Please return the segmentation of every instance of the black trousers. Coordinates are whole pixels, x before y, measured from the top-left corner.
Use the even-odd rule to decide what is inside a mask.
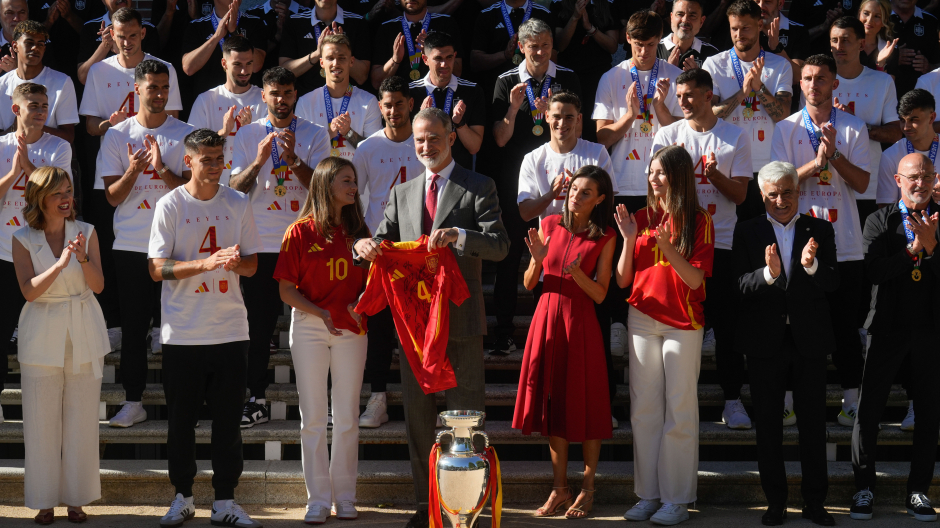
[[[102,292],[96,296],[103,313],[108,328],[115,328],[121,325],[120,310],[116,272],[112,255],[114,239],[113,226],[113,217],[115,208],[108,203],[104,190],[93,190],[88,200],[84,216],[88,222],[94,225],[98,238],[100,255],[105,286]]]
[[[390,374],[390,368],[394,350],[397,343],[397,338],[390,306],[385,308],[374,315],[369,317],[367,322],[369,338],[367,348],[367,355],[364,373],[364,381],[371,384],[371,393],[386,392]]]
[[[840,279],[838,289],[827,294],[833,331],[837,346],[832,352],[833,362],[837,370],[842,389],[858,388],[861,382],[864,365],[862,344],[858,333],[859,325],[857,308],[861,300],[861,283],[865,280],[864,261],[837,262]]]
[[[897,333],[874,333],[865,363],[859,399],[857,418],[854,425],[852,440],[852,457],[856,489],[874,489],[876,481],[876,453],[878,428],[892,384],[906,358],[910,358],[910,373],[908,391],[915,404],[916,426],[913,435],[913,446],[907,492],[921,492],[926,494],[932,480],[940,430],[940,413],[936,405],[940,398],[940,385],[935,378],[940,364],[940,359],[933,341],[921,340],[921,344],[915,344],[903,333],[911,330],[907,328],[899,328]]]
[[[160,304],[162,283],[153,281],[149,274],[147,254],[133,251],[113,250],[112,255],[114,261],[120,310],[120,325],[122,329],[121,367],[121,379],[127,401],[140,402],[145,388],[148,369],[146,354],[146,341],[152,318],[154,328],[160,328]]]
[[[249,346],[247,340],[213,345],[163,345],[163,374],[168,416],[167,452],[169,478],[177,493],[190,498],[197,469],[195,454],[195,427],[202,402],[206,402],[212,415],[211,456],[213,473],[212,482],[216,500],[234,499],[234,491],[243,469],[242,441],[240,425],[245,396],[246,355]]]
[[[710,323],[715,335],[716,343],[715,360],[725,400],[734,400],[740,398],[741,390],[745,378],[743,353],[734,347],[734,336],[736,292],[736,281],[731,250],[715,249],[712,276],[706,280],[706,300],[703,305],[706,319]]]
[[[22,294],[15,273],[14,263],[0,259],[0,292],[2,292],[2,302],[0,302],[0,390],[2,390],[9,369],[8,362],[8,356],[11,352],[10,340],[17,325],[20,313],[26,301]]]
[[[762,487],[770,506],[784,506],[787,502],[788,490],[782,444],[783,437],[782,410],[788,370],[792,373],[794,389],[794,410],[798,417],[800,459],[802,470],[801,492],[805,504],[809,506],[821,506],[827,497],[828,481],[826,454],[825,396],[826,390],[826,356],[821,354],[817,357],[805,357],[798,352],[788,324],[783,339],[783,352],[776,357],[766,358],[748,356],[748,367],[755,417],[758,423],[757,432],[758,465]]]
[[[258,253],[258,264],[256,273],[251,277],[241,277],[248,322],[250,343],[248,351],[247,376],[247,387],[254,398],[265,398],[265,392],[268,386],[268,366],[270,358],[270,342],[277,324],[278,317],[283,311],[283,304],[279,292],[279,284],[273,277],[278,257],[278,253]]]
[[[514,330],[513,319],[516,311],[519,279],[519,267],[523,253],[526,247],[525,240],[527,236],[529,227],[537,227],[537,219],[526,223],[520,216],[518,206],[515,202],[515,193],[512,193],[512,200],[506,199],[501,199],[500,204],[503,222],[508,234],[510,245],[507,256],[497,263],[494,287],[494,301],[497,319],[496,334],[497,338],[512,336]]]

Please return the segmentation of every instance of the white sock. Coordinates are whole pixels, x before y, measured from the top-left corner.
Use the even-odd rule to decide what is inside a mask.
[[[793,392],[791,391],[786,391],[785,394],[785,406],[788,408],[792,409],[793,405]]]
[[[843,409],[850,409],[853,405],[857,404],[858,398],[859,388],[855,388],[853,389],[844,389],[843,394],[843,401],[842,403]]]
[[[215,500],[213,504],[213,509],[216,511],[220,511],[226,507],[226,500]]]
[[[386,392],[372,392],[372,396],[381,396],[383,400],[384,399],[387,399]]]
[[[257,398],[259,399],[254,399],[255,403],[257,403],[261,405],[265,405],[266,403],[266,399],[264,398]]]

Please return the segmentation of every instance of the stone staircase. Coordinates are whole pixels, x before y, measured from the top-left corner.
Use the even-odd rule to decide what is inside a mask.
[[[151,419],[128,429],[109,428],[106,422],[125,398],[120,382],[120,351],[107,355],[100,412],[102,504],[166,504],[173,498],[166,471],[166,410],[161,378],[161,355],[148,353],[149,381],[142,400]],[[303,504],[306,500],[299,450],[299,409],[290,351],[282,348],[270,358],[267,399],[272,409],[272,422],[241,431],[245,448],[245,470],[235,495],[239,502],[261,504]],[[764,503],[756,466],[756,429],[731,431],[719,421],[724,398],[717,381],[714,357],[704,356],[698,391],[701,418],[700,433],[699,501],[711,503]],[[485,356],[487,432],[502,461],[507,503],[537,503],[547,497],[552,479],[547,440],[536,433],[526,437],[510,427],[523,351],[519,350],[503,357]],[[390,421],[379,428],[360,430],[359,500],[364,504],[409,503],[414,501],[404,426],[401,387],[396,381],[401,359],[396,355],[393,361],[393,381],[387,391]],[[613,409],[621,425],[603,446],[598,473],[598,502],[626,504],[633,500],[632,432],[629,421],[629,387],[625,384],[627,357],[613,357],[619,379]],[[0,425],[0,504],[23,504],[23,433],[17,357],[8,357],[11,373],[0,399],[7,421]],[[907,406],[906,395],[899,385],[892,389],[879,443],[880,498],[903,497],[913,435],[897,428]],[[843,504],[854,493],[850,456],[851,429],[836,423],[842,393],[833,376],[827,388],[827,453],[830,461],[831,499]],[[198,467],[196,500],[205,503],[211,499],[209,447],[212,420],[204,419],[196,430]],[[532,295],[520,287],[515,336],[520,349],[525,340],[533,308]],[[787,460],[797,460],[797,427],[787,427],[783,435]],[[788,462],[792,501],[798,505],[800,471],[798,462]],[[580,446],[571,446],[570,481],[576,488],[580,480]],[[492,313],[493,265],[488,262],[483,270],[488,313]],[[286,347],[289,318],[281,316],[275,333]],[[362,387],[361,402],[364,406],[371,393],[367,384]],[[751,393],[745,384],[742,400],[749,406]],[[940,466],[936,467],[935,478],[940,483]],[[487,318],[492,331],[496,317]]]

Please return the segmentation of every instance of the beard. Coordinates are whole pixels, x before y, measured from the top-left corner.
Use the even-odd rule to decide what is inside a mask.
[[[920,205],[926,203],[932,199],[932,195],[930,191],[926,189],[923,190],[925,193],[923,197],[919,197],[915,195],[915,191],[921,191],[922,188],[916,187],[908,191],[905,191],[904,193],[907,199],[916,204]]]
[[[290,109],[286,110],[287,111],[280,112],[274,107],[269,107],[269,112],[279,119],[285,119],[291,115]]]
[[[250,85],[250,77],[248,80],[242,81],[238,80],[237,78],[233,78],[232,80],[234,85],[238,87],[242,88],[246,87]]]
[[[450,153],[449,149],[445,150],[441,150],[438,155],[432,158],[428,158],[424,156],[419,156],[420,162],[429,170],[433,167],[439,166],[446,160]]]

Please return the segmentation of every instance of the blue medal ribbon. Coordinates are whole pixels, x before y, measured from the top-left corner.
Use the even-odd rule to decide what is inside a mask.
[[[938,147],[940,147],[940,142],[938,142],[938,136],[935,135],[935,137],[931,145],[929,152],[929,156],[931,160],[935,165],[936,162],[936,158],[938,150]],[[907,149],[907,153],[910,154],[915,152],[913,145],[908,139],[906,145]]]
[[[730,56],[735,77],[740,89],[743,89],[744,74],[743,73],[740,60],[733,47],[730,51]],[[751,108],[751,101],[747,101],[755,95],[745,94],[746,108]],[[765,54],[764,50],[760,50],[758,58],[764,58]],[[750,94],[754,94],[753,90]]]
[[[327,86],[323,86],[323,92],[324,102],[328,126],[334,118],[334,112],[330,93]],[[339,113],[341,115],[346,112],[350,101],[353,89],[351,83],[347,88],[342,101]],[[331,148],[338,148],[340,135],[339,134],[331,139]],[[294,121],[296,122],[296,117]]]
[[[807,131],[811,145],[815,153],[817,154],[820,141],[817,135],[816,135],[814,126],[805,107],[801,111],[802,114],[804,127]],[[829,122],[834,128],[836,124],[836,109],[832,107]]]
[[[544,117],[543,113],[537,109],[535,102],[535,96],[532,88],[532,84],[534,80],[530,77],[526,82],[526,94],[529,104],[531,114],[536,125],[540,125]],[[542,84],[542,88],[540,97],[543,98],[547,96],[553,78],[547,74]]]
[[[901,198],[898,203],[899,210],[901,215],[907,242],[912,245],[915,239],[915,235],[910,225],[910,213],[903,201]],[[914,256],[915,268],[919,268],[922,261],[923,255],[923,249]],[[929,201],[925,214],[926,216],[930,216],[930,203]]]
[[[631,77],[636,87],[636,92],[639,103],[640,112],[643,116],[643,120],[647,122],[651,121],[649,109],[647,105],[646,98],[652,99],[655,93],[660,63],[660,59],[656,59],[653,67],[651,71],[646,96],[642,95],[639,74],[632,60],[631,59],[630,71]]]
[[[287,167],[286,162],[280,159],[277,140],[276,139],[272,141],[271,152],[271,156],[273,167],[275,174],[278,179],[278,185],[283,185],[284,178]],[[296,115],[292,120],[289,126],[289,130],[293,133],[296,131],[297,121]],[[265,124],[266,128],[266,133],[269,134],[274,131],[274,126],[268,119]]]
[[[510,11],[507,6],[505,0],[500,2],[500,8],[503,18],[505,27],[511,40],[516,33],[516,31],[511,22],[510,17]],[[526,7],[523,18],[519,25],[528,21],[531,15],[534,0],[529,0]]]
[[[445,88],[446,92],[446,96],[444,105],[443,112],[450,116],[454,94],[454,90],[449,87]],[[436,101],[433,94],[433,89],[426,87],[427,95],[432,98],[432,103],[436,108]]]
[[[416,51],[415,41],[411,34],[410,25],[404,14],[401,18],[402,27],[402,31],[407,48],[411,67],[414,70],[418,69],[420,65],[422,54],[422,50],[419,49]],[[427,32],[431,18],[430,16],[430,12],[427,12],[422,23],[422,31]]]
[[[214,7],[211,12],[211,17],[210,19],[212,24],[213,30],[213,34],[217,29],[220,21],[215,12]],[[222,38],[219,43],[220,48],[224,45],[225,38]],[[240,12],[238,12],[236,20],[236,28],[240,18]]]

